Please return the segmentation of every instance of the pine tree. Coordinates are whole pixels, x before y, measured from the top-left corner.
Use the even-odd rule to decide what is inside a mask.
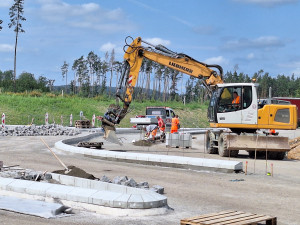
[[[24,11],[23,4],[24,6],[24,0],[14,0],[14,4],[12,6],[9,11],[10,21],[12,21],[8,24],[9,28],[14,27],[14,32],[16,33],[15,42],[14,61],[14,91],[16,91],[16,55],[17,51],[18,37],[19,33],[24,33],[25,31],[22,27],[21,21],[26,21],[26,19],[27,18],[23,17]]]

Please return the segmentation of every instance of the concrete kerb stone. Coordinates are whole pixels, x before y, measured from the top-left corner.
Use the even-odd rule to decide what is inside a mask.
[[[243,162],[224,160],[206,159],[200,158],[184,157],[174,156],[158,155],[139,153],[115,152],[105,150],[101,150],[97,151],[89,149],[84,149],[79,147],[71,146],[70,145],[78,142],[84,140],[88,140],[96,136],[103,135],[98,133],[94,133],[88,135],[60,141],[55,143],[55,148],[65,151],[82,154],[95,158],[99,158],[103,160],[119,161],[149,165],[187,169],[200,170],[204,170],[220,172],[231,172],[238,171],[243,169]],[[194,130],[189,130],[195,132],[203,132],[203,130],[196,131]]]

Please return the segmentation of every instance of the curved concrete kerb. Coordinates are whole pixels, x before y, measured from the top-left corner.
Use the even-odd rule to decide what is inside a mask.
[[[99,181],[91,180],[63,175],[56,174],[52,174],[53,178],[62,184],[54,184],[8,178],[0,178],[0,190],[10,191],[32,195],[54,198],[76,202],[84,203],[116,208],[131,209],[146,209],[162,207],[167,205],[167,199],[165,196],[146,190],[122,186],[120,185],[111,184]]]
[[[243,168],[243,163],[241,162],[235,161],[198,158],[177,156],[161,155],[138,153],[118,152],[114,151],[100,150],[94,151],[96,150],[79,147],[71,146],[71,144],[74,144],[84,140],[87,140],[100,135],[99,133],[89,134],[90,135],[80,137],[63,140],[55,143],[55,148],[61,150],[81,154],[92,156],[94,158],[99,158],[103,160],[122,161],[126,162],[142,164],[147,165],[154,165],[158,166],[179,168],[196,170],[200,170],[222,172],[230,172],[241,171]]]

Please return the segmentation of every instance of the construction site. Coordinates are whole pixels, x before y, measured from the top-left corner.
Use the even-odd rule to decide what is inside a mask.
[[[236,224],[251,224],[237,218],[261,219],[259,224],[299,224],[300,218],[298,211],[299,204],[299,158],[300,150],[298,138],[300,134],[299,129],[292,131],[279,131],[281,135],[289,138],[291,149],[283,160],[272,160],[265,158],[250,158],[248,152],[241,150],[235,158],[226,158],[213,154],[208,154],[205,142],[207,129],[187,129],[183,132],[191,137],[190,142],[177,146],[157,140],[153,143],[144,140],[145,131],[132,128],[117,129],[117,134],[123,145],[117,145],[103,139],[103,132],[98,128],[64,128],[77,134],[71,137],[62,135],[50,136],[6,136],[0,138],[1,152],[0,193],[1,216],[2,224],[150,224]],[[210,215],[212,222],[200,223],[202,215]],[[228,214],[226,223],[220,222]],[[197,222],[191,223],[191,218],[197,218]],[[81,143],[85,143],[85,147],[77,147]],[[8,126],[7,130],[16,129]]]

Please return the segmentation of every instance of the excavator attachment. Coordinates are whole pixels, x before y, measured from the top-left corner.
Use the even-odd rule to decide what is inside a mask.
[[[122,112],[122,111],[118,105],[112,104],[108,107],[108,109],[106,113],[105,113],[103,117],[101,117],[102,127],[104,130],[104,139],[112,143],[122,145],[122,144],[119,139],[116,135],[116,130],[115,125],[119,123],[120,121],[120,119],[119,119]]]
[[[109,125],[106,125],[102,126],[104,130],[104,139],[108,141],[109,142],[116,144],[122,145],[122,144],[119,139],[116,135],[116,133],[115,128]]]
[[[230,150],[236,150],[257,151],[271,151],[282,152],[289,151],[290,147],[288,137],[273,136],[269,135],[270,136],[258,135],[227,135],[227,149]]]

